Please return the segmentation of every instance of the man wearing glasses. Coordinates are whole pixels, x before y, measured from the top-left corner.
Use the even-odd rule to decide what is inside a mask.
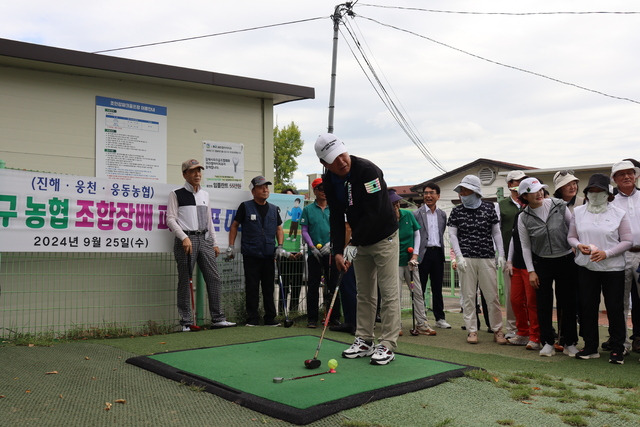
[[[636,187],[636,181],[640,173],[640,169],[627,159],[613,164],[611,176],[618,189],[618,193],[611,204],[622,209],[629,215],[633,238],[633,246],[625,254],[625,300],[625,321],[629,310],[629,297],[631,293],[633,333],[631,337],[633,350],[640,351],[640,314],[638,309],[640,305],[640,300],[638,292],[638,283],[639,275],[636,270],[640,262],[640,193]],[[608,349],[607,343],[603,343],[603,349]],[[629,345],[625,342],[625,347]]]
[[[442,290],[444,271],[444,243],[443,236],[447,220],[446,213],[435,206],[440,197],[440,188],[435,182],[428,182],[425,186],[423,192],[424,203],[414,214],[420,226],[420,240],[421,244],[418,255],[419,264],[418,269],[423,292],[426,293],[426,284],[430,277],[432,300],[432,307],[436,321],[435,326],[440,328],[447,329],[451,328],[450,324],[446,322],[445,317]]]

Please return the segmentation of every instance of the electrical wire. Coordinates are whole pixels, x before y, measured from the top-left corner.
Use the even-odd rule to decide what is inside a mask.
[[[417,135],[415,131],[397,106],[387,90],[380,80],[376,71],[362,48],[362,45],[355,35],[353,30],[343,21],[342,21],[346,30],[353,41],[360,55],[358,56],[342,32],[341,34],[355,59],[376,93],[387,108],[398,124],[430,163],[437,169],[443,172],[447,172],[444,168],[431,152],[427,148]],[[363,61],[366,65],[368,72],[362,64]],[[362,63],[359,59],[362,58]]]
[[[548,15],[578,15],[601,14],[614,14],[625,15],[640,14],[638,11],[563,11],[541,12],[488,12],[466,11],[440,10],[410,7],[379,5],[361,3],[360,6],[393,9],[416,11],[435,13],[454,14],[479,15],[493,15],[516,16]]]
[[[387,27],[416,36],[440,45],[478,59],[497,65],[553,81],[565,85],[573,87],[589,92],[597,94],[614,99],[631,102],[636,104],[640,104],[640,101],[625,97],[617,96],[569,82],[552,77],[543,74],[507,64],[487,58],[481,56],[464,50],[447,44],[409,30],[403,29],[393,25],[383,23],[375,19],[366,17],[358,14],[359,18],[365,19],[383,26]]]
[[[330,17],[322,16],[324,17],[318,17],[280,23],[248,28],[205,35],[164,41],[144,44],[130,46],[110,49],[102,50],[91,52],[95,54],[118,51],[160,45],[194,40],[218,36],[238,33],[262,29],[294,24],[306,22],[323,19],[330,19]]]

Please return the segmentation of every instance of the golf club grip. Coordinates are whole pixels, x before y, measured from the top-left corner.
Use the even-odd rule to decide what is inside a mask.
[[[340,272],[338,278],[336,286],[330,305],[329,310],[325,319],[323,330],[313,359],[316,359],[319,353],[320,348],[327,328],[333,308],[344,274],[344,272]]]

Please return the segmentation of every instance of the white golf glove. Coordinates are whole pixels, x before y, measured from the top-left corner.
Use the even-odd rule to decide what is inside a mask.
[[[457,264],[457,268],[460,273],[461,271],[461,273],[465,271],[467,267],[467,263],[465,259],[461,254],[460,256],[458,256],[456,260]]]
[[[320,250],[320,252],[322,255],[323,256],[329,255],[331,252],[331,244],[332,243],[328,242],[324,244]]]
[[[232,246],[230,245],[226,250],[224,260],[227,261],[234,259],[234,246]]]
[[[320,250],[315,247],[311,247],[310,250],[311,254],[319,261],[320,261],[322,257],[322,253],[321,250]]]
[[[275,257],[278,258],[288,258],[290,255],[290,253],[284,250],[284,249],[280,244],[276,249],[275,253]]]
[[[505,271],[506,269],[506,261],[504,257],[503,256],[499,256],[498,259],[498,269],[502,271]]]
[[[357,246],[347,245],[343,251],[343,255],[346,261],[353,262],[353,261],[357,255]]]

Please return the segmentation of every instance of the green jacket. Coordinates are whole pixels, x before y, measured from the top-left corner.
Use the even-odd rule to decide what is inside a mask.
[[[500,223],[501,231],[506,258],[508,256],[509,244],[511,240],[515,223],[515,219],[520,209],[511,199],[509,196],[499,202],[500,216]]]

